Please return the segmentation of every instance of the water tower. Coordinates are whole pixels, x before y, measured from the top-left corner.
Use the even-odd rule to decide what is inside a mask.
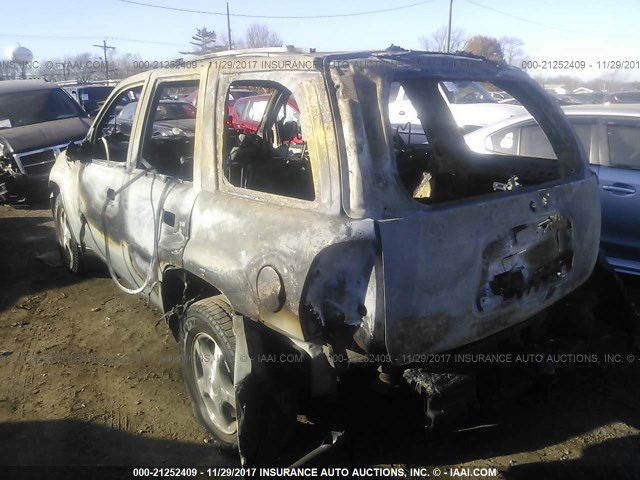
[[[11,60],[21,66],[21,78],[24,79],[26,78],[26,69],[27,65],[31,64],[33,57],[31,50],[25,47],[18,45],[11,53]]]

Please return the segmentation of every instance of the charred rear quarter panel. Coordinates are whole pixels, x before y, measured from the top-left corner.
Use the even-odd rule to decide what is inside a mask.
[[[318,313],[318,322],[323,322],[323,301],[332,295],[328,286],[333,278],[345,277],[344,288],[333,296],[338,303],[345,298],[351,304],[343,310],[357,311],[358,302],[364,301],[367,278],[363,290],[358,283],[363,281],[361,271],[352,265],[359,263],[352,254],[353,262],[337,262],[343,255],[331,256],[330,247],[339,244],[346,248],[355,241],[369,246],[356,253],[373,261],[375,236],[373,220],[351,220],[343,216],[283,205],[271,204],[258,200],[230,194],[201,191],[192,212],[190,238],[185,248],[183,260],[184,268],[204,279],[223,293],[237,311],[249,317],[257,319],[294,338],[306,339],[299,319],[301,303]],[[281,277],[284,300],[282,307],[276,312],[270,312],[268,306],[270,302],[260,298],[258,291],[258,277],[263,267],[271,267]],[[362,297],[343,295],[345,291],[357,290]],[[315,262],[319,256],[332,257],[334,261]],[[314,278],[308,277],[312,265],[316,266]]]

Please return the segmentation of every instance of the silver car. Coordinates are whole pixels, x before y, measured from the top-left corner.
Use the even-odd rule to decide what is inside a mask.
[[[598,176],[602,209],[602,221],[601,244],[609,262],[618,272],[640,276],[640,177],[640,104],[619,105],[591,105],[562,107],[577,135],[588,159],[593,172]],[[488,154],[525,155],[555,159],[555,153],[542,132],[540,127],[531,116],[519,116],[476,131],[464,137],[472,150]]]

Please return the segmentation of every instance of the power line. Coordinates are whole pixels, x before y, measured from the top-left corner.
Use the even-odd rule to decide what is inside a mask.
[[[183,47],[189,45],[187,44],[182,44],[162,42],[146,40],[134,39],[119,37],[106,37],[112,40],[124,41],[128,42],[139,43],[153,44],[157,45],[176,46]]]
[[[574,35],[588,35],[592,33],[588,31],[567,29],[542,23],[522,17],[485,5],[474,0],[465,0],[466,2],[487,10],[527,23],[541,27],[557,31]],[[628,39],[628,35],[624,35],[612,32],[607,36]]]
[[[321,19],[328,18],[351,17],[382,13],[405,9],[433,2],[434,0],[425,0],[418,2],[400,6],[383,9],[360,12],[340,14],[299,16],[293,15],[274,16],[268,15],[242,14],[230,14],[230,16],[236,17],[270,19]],[[117,0],[121,2],[146,7],[175,11],[222,16],[227,16],[226,12],[216,12],[165,6],[140,2],[132,0]]]
[[[105,69],[106,79],[108,82],[109,78],[108,61],[107,54],[107,50],[115,50],[115,47],[109,45],[108,46],[105,38],[102,45],[92,45],[95,47],[101,48],[103,51],[105,65]]]
[[[126,38],[122,37],[89,36],[66,36],[60,35],[56,36],[20,34],[12,34],[0,33],[0,37],[11,38],[23,38],[65,40],[96,40],[106,38],[119,41],[137,43],[152,44],[169,46],[184,47],[189,45],[185,43],[181,44],[147,40]]]
[[[0,37],[19,38],[49,39],[62,39],[77,40],[96,39],[101,37],[93,36],[58,36],[36,35],[22,34],[0,33]]]
[[[502,15],[515,19],[528,23],[546,28],[560,31],[568,33],[580,33],[578,32],[572,32],[572,31],[534,21],[526,18],[515,15],[484,5],[473,0],[466,0],[467,2]]]

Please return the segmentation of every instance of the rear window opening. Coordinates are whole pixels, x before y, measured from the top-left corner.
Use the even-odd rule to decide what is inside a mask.
[[[481,195],[497,193],[558,180],[577,170],[581,161],[576,149],[568,154],[559,135],[572,135],[566,132],[552,134],[556,127],[539,111],[530,111],[526,106],[533,103],[516,88],[511,91],[508,85],[496,85],[489,82],[411,78],[392,81],[389,89],[388,116],[396,165],[402,185],[413,198],[424,204],[436,204]],[[549,131],[554,138],[548,138]]]

